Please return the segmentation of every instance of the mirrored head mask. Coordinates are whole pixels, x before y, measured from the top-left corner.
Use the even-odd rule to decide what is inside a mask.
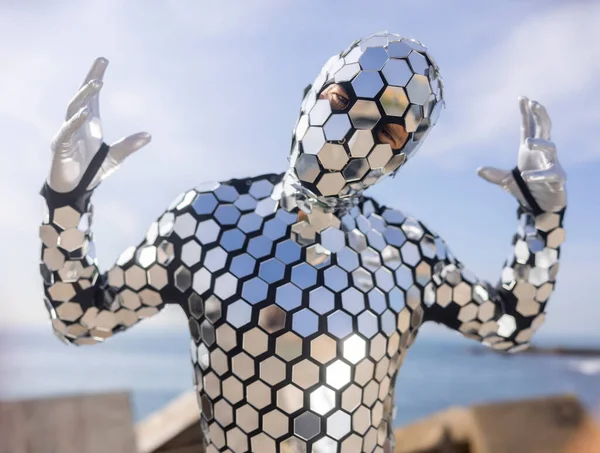
[[[414,40],[385,32],[376,34],[352,44],[347,50],[329,59],[312,85],[307,90],[301,106],[300,116],[294,130],[290,163],[293,171],[303,187],[318,197],[348,197],[369,187],[385,176],[393,173],[415,153],[435,123],[444,104],[442,80],[437,66],[423,45]]]

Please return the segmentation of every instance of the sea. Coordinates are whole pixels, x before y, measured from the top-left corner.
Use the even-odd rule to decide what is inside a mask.
[[[189,354],[189,337],[185,329],[133,329],[98,345],[77,347],[64,345],[47,329],[0,329],[0,401],[60,395],[117,391],[130,392],[134,417],[137,422],[158,410],[178,395],[192,389],[192,375]],[[427,335],[421,332],[414,346],[409,350],[396,384],[397,412],[395,425],[406,424],[448,407],[569,393],[577,395],[595,417],[600,418],[600,357],[596,358],[518,354],[508,356],[489,351],[483,346],[452,333]],[[599,340],[592,344],[584,338],[562,337],[545,337],[537,340],[537,346],[569,346],[600,347]]]

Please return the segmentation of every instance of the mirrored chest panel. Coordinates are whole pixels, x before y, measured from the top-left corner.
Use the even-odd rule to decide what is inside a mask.
[[[314,210],[310,213],[282,207],[279,175],[267,175],[259,178],[208,185],[182,195],[178,205],[160,221],[172,223],[177,261],[173,284],[182,295],[192,337],[191,350],[195,382],[202,413],[202,425],[210,452],[390,452],[395,377],[406,350],[413,341],[424,314],[423,298],[432,275],[429,259],[440,245],[416,222],[393,210],[383,210],[366,198],[340,215]]]

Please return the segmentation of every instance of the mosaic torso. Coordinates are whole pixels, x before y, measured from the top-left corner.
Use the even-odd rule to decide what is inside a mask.
[[[142,243],[125,251],[111,270],[104,274],[99,272],[91,245],[91,204],[87,196],[60,207],[51,207],[40,232],[43,241],[42,264],[48,306],[57,335],[71,344],[96,343],[160,311],[166,303],[181,304],[189,320],[194,375],[208,452],[304,453],[392,452],[391,428],[396,374],[419,326],[428,319],[444,324],[497,349],[515,351],[525,348],[532,334],[543,321],[543,307],[552,289],[557,268],[558,246],[563,239],[562,214],[544,214],[536,218],[520,210],[520,226],[498,288],[480,281],[454,258],[442,240],[416,220],[363,197],[337,214],[291,208],[281,198],[281,175],[266,175],[256,178],[205,185],[180,195],[151,227]]]
[[[396,211],[379,209],[373,202],[365,200],[340,218],[315,227],[301,211],[281,208],[271,196],[276,176],[221,186],[196,198],[185,218],[175,215],[174,231],[186,237],[182,250],[182,265],[176,272],[176,285],[188,299],[187,310],[193,341],[191,346],[205,434],[217,449],[227,447],[234,452],[305,452],[307,445],[315,444],[313,451],[335,451],[340,444],[345,452],[380,451],[388,444],[396,373],[423,317],[422,303],[414,272],[423,286],[427,265],[422,257],[421,242],[426,233]],[[433,238],[426,253],[436,253]]]

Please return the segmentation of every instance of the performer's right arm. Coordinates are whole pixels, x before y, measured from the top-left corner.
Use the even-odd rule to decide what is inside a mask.
[[[69,343],[82,344],[94,344],[159,312],[168,302],[177,302],[178,297],[173,288],[174,275],[178,267],[175,257],[176,245],[171,241],[174,213],[168,210],[152,224],[144,240],[136,247],[130,247],[122,253],[113,267],[105,273],[100,272],[94,252],[93,235],[91,231],[92,209],[91,192],[65,203],[56,203],[56,198],[45,196],[48,210],[40,231],[42,243],[40,270],[44,281],[45,302],[51,318],[54,331],[58,337]]]
[[[127,249],[108,272],[101,274],[96,260],[91,229],[92,213],[91,195],[99,183],[115,170],[124,159],[150,141],[150,134],[142,133],[126,137],[110,146],[104,145],[98,106],[98,97],[107,63],[106,59],[100,58],[95,61],[81,88],[69,104],[65,122],[52,143],[53,154],[51,171],[41,193],[45,201],[46,213],[40,232],[42,243],[40,270],[44,281],[45,299],[55,333],[68,343],[83,344],[95,343],[131,326],[140,320],[158,313],[165,303],[175,300],[171,283],[176,262],[174,245],[170,240],[174,216],[170,210],[164,213],[150,228],[146,237],[138,246]]]

